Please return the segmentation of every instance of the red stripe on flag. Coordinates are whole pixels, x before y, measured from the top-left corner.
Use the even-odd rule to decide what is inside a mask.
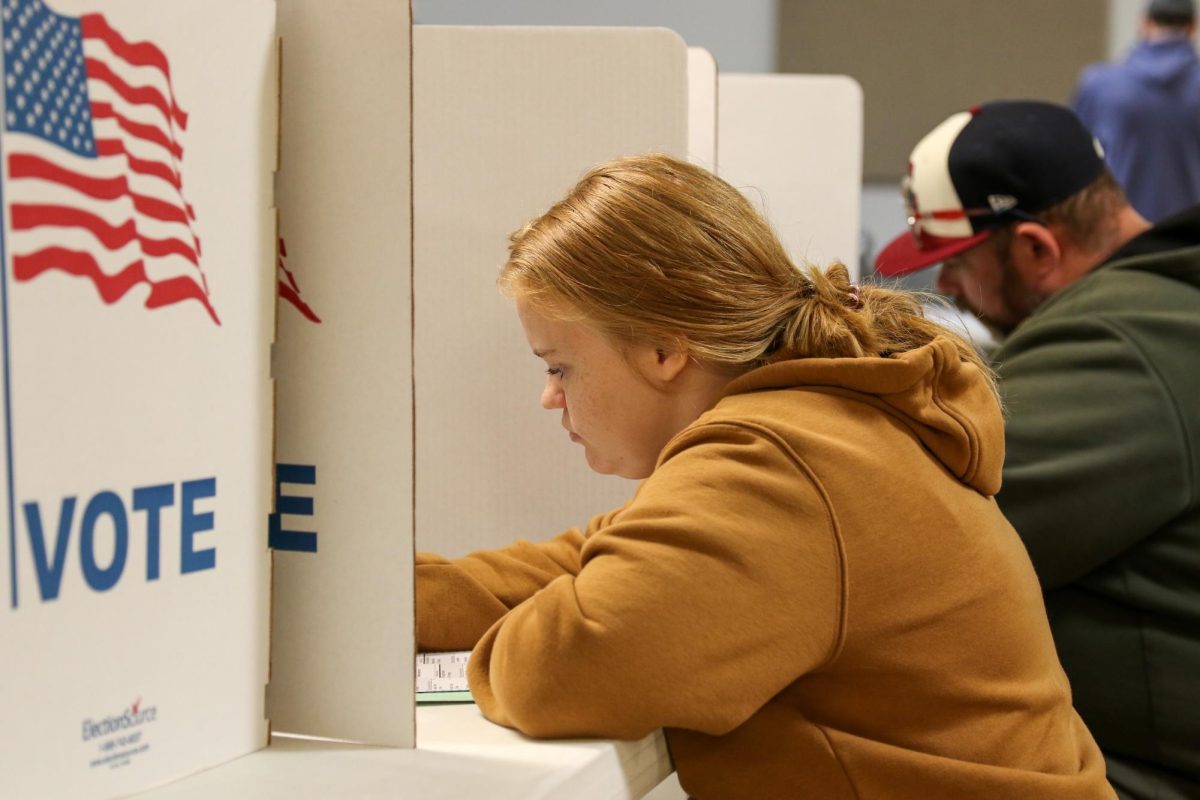
[[[198,267],[199,263],[198,255],[184,242],[176,238],[160,239],[153,239],[138,235],[139,244],[144,254],[155,257],[166,257],[172,255],[183,257]]]
[[[146,307],[152,309],[170,305],[187,300],[196,300],[202,304],[215,324],[220,325],[221,323],[205,292],[193,281],[186,277],[180,276],[156,283],[150,282],[151,293],[146,302]]]
[[[277,266],[283,271],[286,276],[288,284],[298,293],[300,290],[293,274],[283,263],[282,258],[277,261]]]
[[[179,190],[181,189],[181,179],[170,165],[160,162],[138,158],[130,154],[122,141],[113,139],[96,140],[97,154],[102,157],[111,156],[124,156],[130,171],[138,174],[160,178]]]
[[[136,240],[146,255],[157,256],[180,255],[198,266],[198,255],[188,244],[177,238],[153,239],[140,235],[133,220],[128,220],[120,226],[113,226],[99,216],[78,208],[48,205],[14,204],[11,208],[13,230],[29,230],[42,226],[75,227],[84,229],[91,233],[109,250],[116,250]]]
[[[163,52],[156,46],[148,42],[129,43],[123,36],[110,26],[103,15],[94,13],[80,16],[81,32],[84,39],[95,39],[103,42],[113,54],[132,65],[153,67],[159,70],[167,80],[168,90],[172,93],[171,105],[175,112],[181,119],[181,127],[186,128],[187,114],[178,108],[173,95],[173,88],[170,81],[170,69],[168,60]]]
[[[278,288],[279,295],[294,306],[301,314],[311,321],[317,323],[321,323],[320,319],[310,307],[302,300],[297,292],[290,286],[282,281],[278,281]]]
[[[128,197],[139,212],[158,220],[188,224],[189,220],[185,211],[180,207],[158,199],[131,192],[127,179],[123,176],[108,178],[95,178],[70,171],[38,156],[15,153],[9,159],[10,179],[33,178],[59,183],[96,199],[111,200]]]
[[[214,322],[220,326],[220,320],[201,287],[188,277],[181,276],[158,282],[150,281],[145,274],[144,262],[139,258],[114,275],[105,274],[91,254],[53,246],[28,255],[18,255],[13,258],[14,275],[17,280],[27,281],[49,270],[60,270],[76,276],[88,278],[96,288],[103,302],[110,305],[116,302],[135,286],[145,284],[151,291],[144,305],[151,310],[192,299],[202,304]]]
[[[79,277],[86,277],[93,282],[102,300],[107,304],[115,303],[136,285],[147,282],[142,259],[136,260],[114,275],[105,274],[90,254],[58,247],[52,247],[27,255],[15,255],[13,261],[15,279],[22,281],[30,280],[49,270],[60,270]]]
[[[94,102],[91,107],[93,119],[113,119],[124,131],[132,136],[151,142],[169,151],[178,159],[183,159],[183,148],[156,126],[135,122],[115,111],[110,103]]]
[[[306,318],[312,322],[320,324],[321,320],[315,312],[300,296],[300,288],[293,273],[287,268],[284,262],[287,252],[285,241],[282,237],[277,237],[278,249],[277,268],[286,276],[286,281],[277,278],[277,295],[292,305]]]
[[[158,109],[168,125],[173,119],[182,129],[186,129],[187,116],[178,107],[168,106],[168,100],[156,89],[150,86],[134,87],[129,84],[113,71],[109,65],[97,59],[89,57],[84,60],[88,78],[106,83],[121,97],[127,102],[134,105],[150,105]]]
[[[180,207],[164,201],[130,192],[129,195],[133,200],[135,208],[141,213],[154,219],[179,222],[186,225],[190,222],[185,211]]]

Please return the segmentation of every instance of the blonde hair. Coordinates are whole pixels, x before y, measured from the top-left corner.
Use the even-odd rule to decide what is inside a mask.
[[[736,189],[707,171],[664,155],[646,155],[619,159],[593,168],[558,204],[511,235],[510,256],[499,277],[501,291],[554,317],[582,319],[618,344],[669,342],[712,364],[748,368],[787,358],[886,356],[911,350],[941,335],[954,342],[962,359],[977,364],[990,379],[991,373],[967,340],[925,317],[917,295],[873,285],[853,286],[844,264],[796,269],[768,224]]]

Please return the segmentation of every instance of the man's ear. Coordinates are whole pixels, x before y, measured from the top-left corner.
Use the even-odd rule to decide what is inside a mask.
[[[1045,291],[1053,291],[1057,289],[1061,281],[1060,273],[1064,256],[1062,244],[1049,227],[1035,222],[1020,222],[1015,227],[1010,252],[1014,266],[1029,286]]]

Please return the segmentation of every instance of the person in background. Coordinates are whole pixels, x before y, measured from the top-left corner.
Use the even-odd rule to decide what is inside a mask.
[[[1200,208],[1193,208],[1153,227],[1128,204],[1089,132],[1069,109],[1046,102],[994,102],[950,116],[915,145],[904,184],[910,230],[881,251],[875,266],[883,275],[901,275],[941,262],[936,287],[1007,335],[993,357],[1007,411],[1003,481],[997,500],[1025,543],[1039,576],[1060,657],[1071,681],[1076,706],[1106,755],[1109,778],[1121,797],[1169,800],[1200,797],[1200,358]]]
[[[1091,65],[1081,73],[1072,108],[1103,145],[1108,163],[1134,208],[1152,223],[1200,202],[1200,62],[1191,40],[1196,28],[1194,0],[1150,0],[1141,27],[1141,39],[1122,63]]]
[[[530,347],[548,366],[541,406],[555,413],[594,471],[642,480],[629,502],[555,538],[449,560],[418,553],[416,583],[418,647],[423,650],[475,649],[467,668],[472,694],[486,717],[535,737],[639,738],[663,727],[682,787],[694,798],[892,798],[1112,798],[1100,752],[1071,704],[1029,557],[994,501],[1003,455],[1001,412],[990,373],[967,342],[923,317],[916,297],[850,281],[846,267],[796,269],[769,227],[734,188],[702,169],[662,155],[621,159],[593,169],[553,208],[514,234],[499,286],[514,302]]]

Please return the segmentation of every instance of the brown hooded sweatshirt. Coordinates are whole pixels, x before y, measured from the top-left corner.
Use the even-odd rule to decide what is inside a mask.
[[[976,367],[961,363],[951,342],[940,340],[894,358],[793,360],[758,369],[732,382],[721,402],[674,438],[628,504],[542,545],[526,542],[452,561],[421,553],[417,570],[418,641],[423,650],[475,648],[468,670],[473,694],[486,717],[536,737],[638,738],[663,727],[683,788],[700,800],[735,798],[1074,800],[1113,798],[1098,748],[1072,707],[1069,686],[1057,659],[1036,578],[1023,546],[995,504],[1003,456],[1003,423],[996,400]]]

